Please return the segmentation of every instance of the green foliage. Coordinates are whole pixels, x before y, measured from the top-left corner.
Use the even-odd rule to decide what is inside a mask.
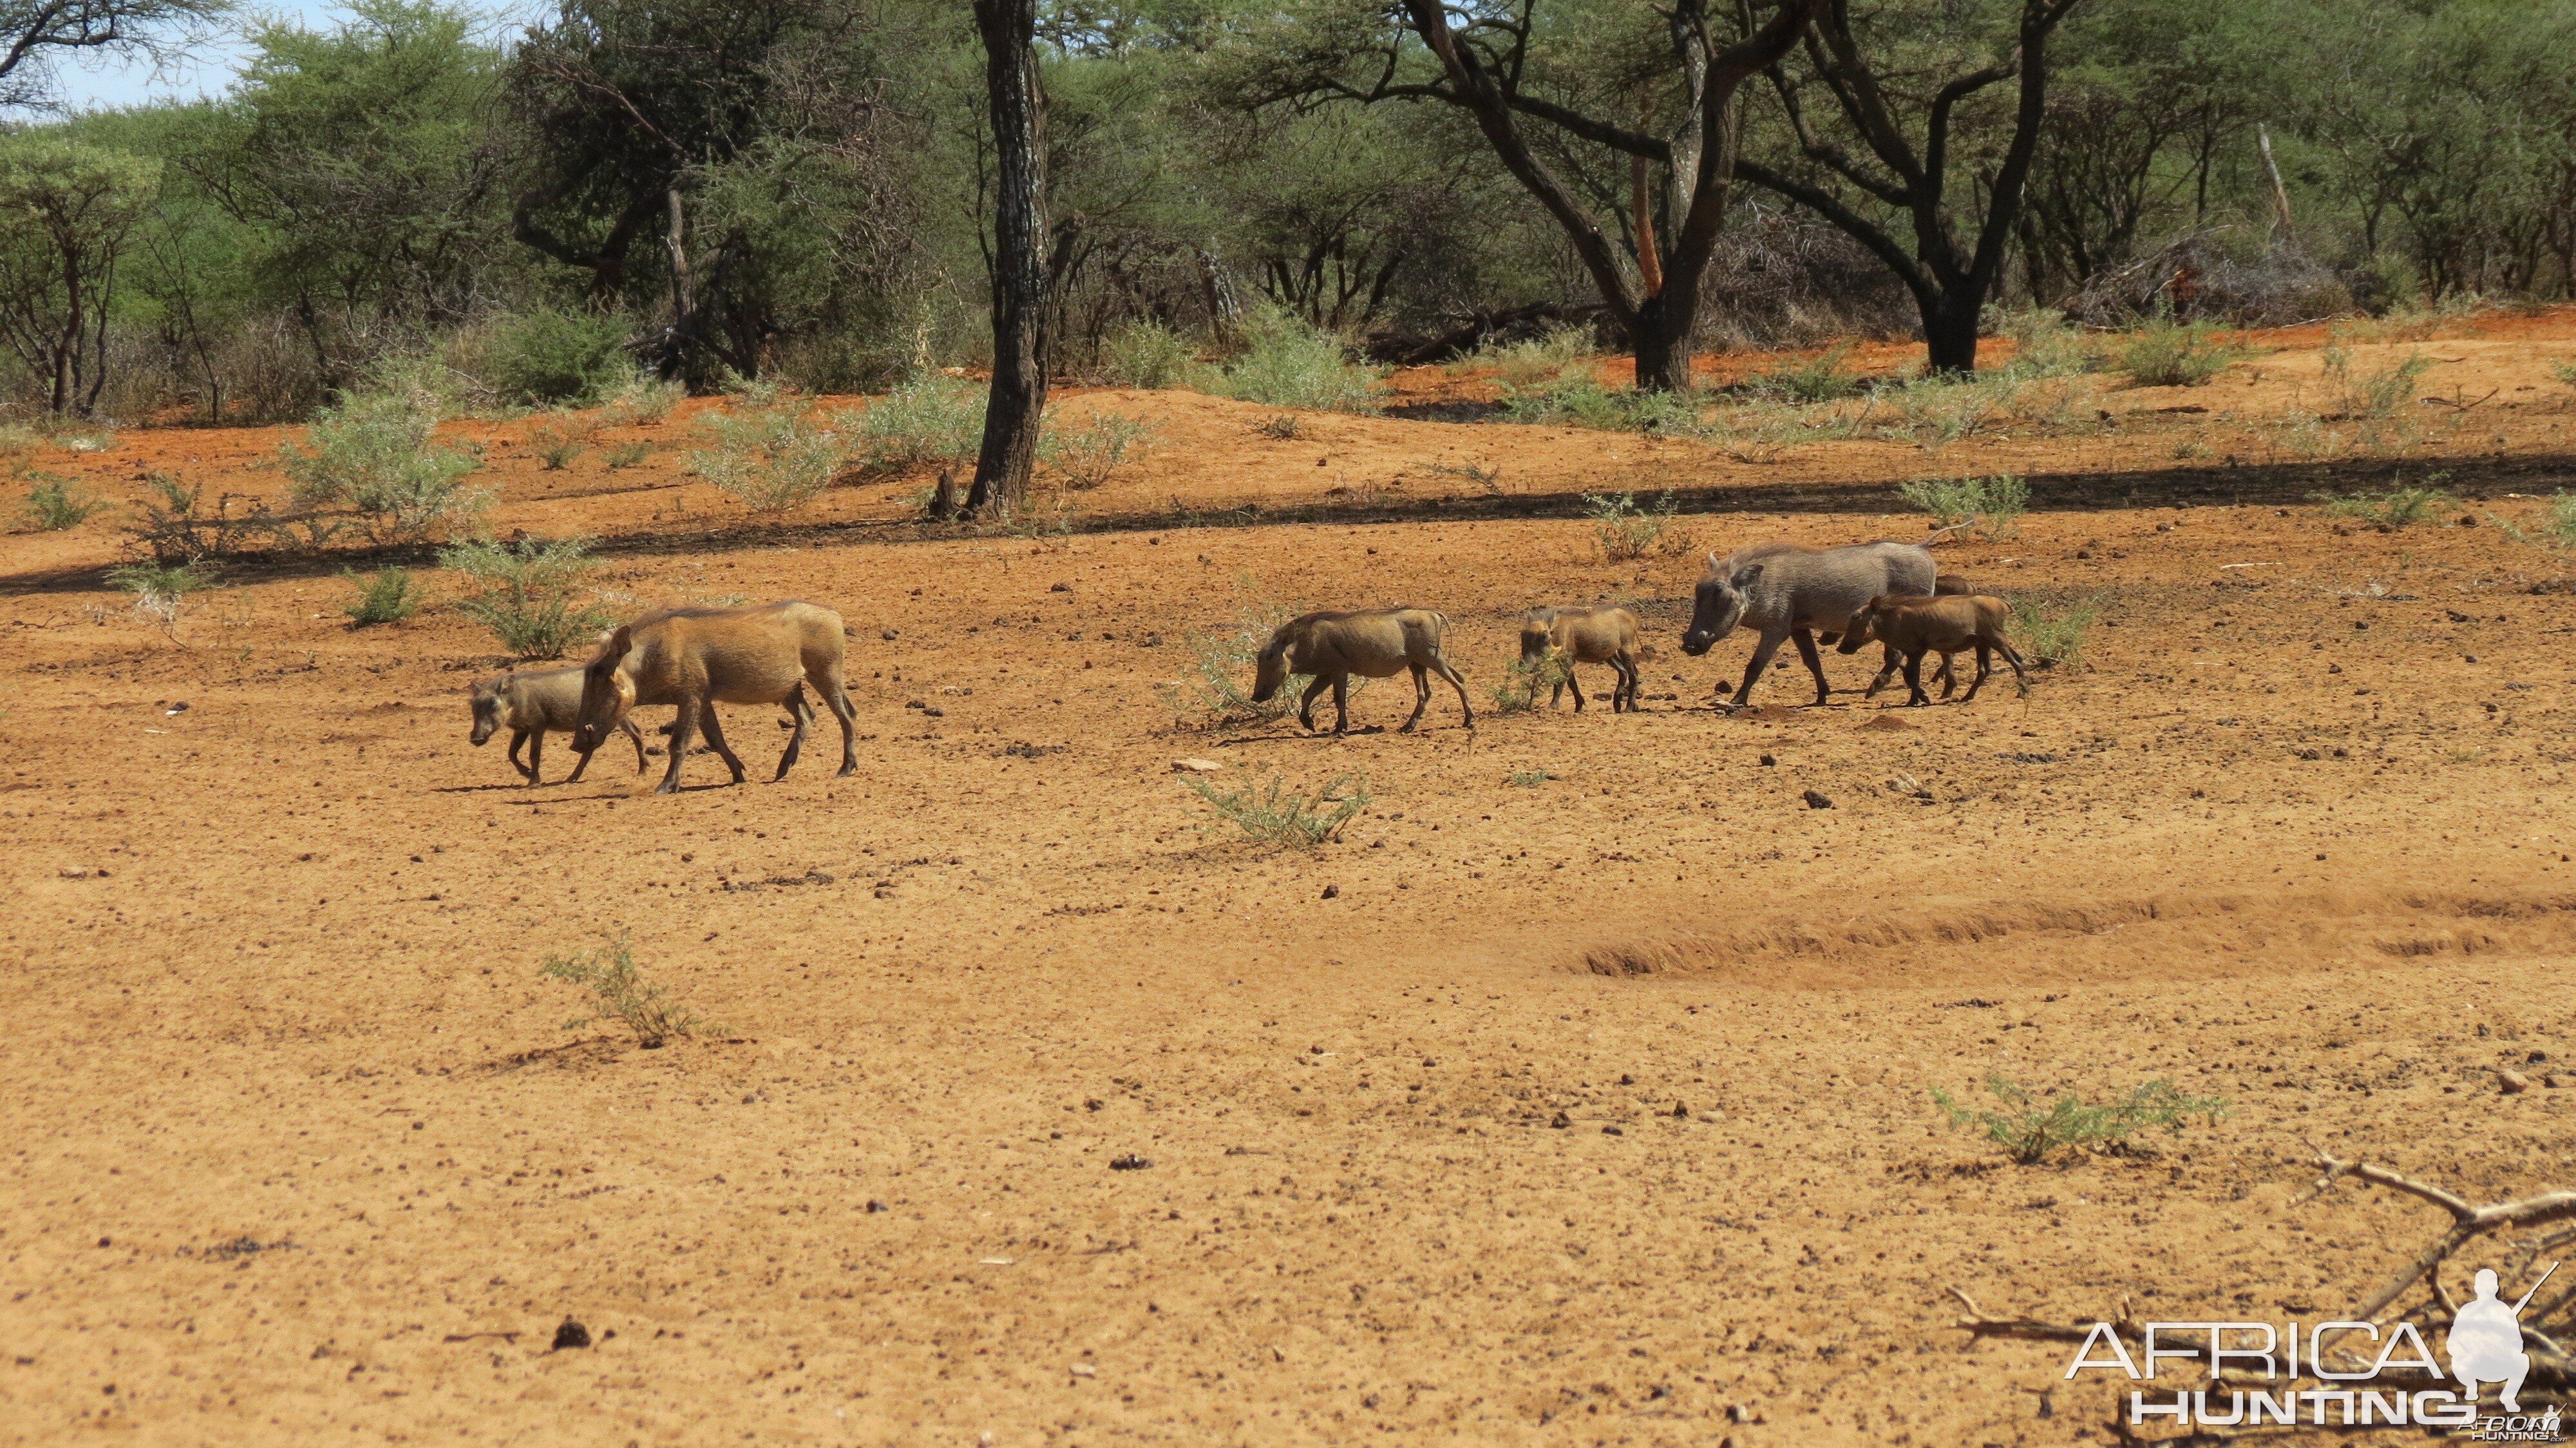
[[[1199,367],[1191,340],[1152,319],[1135,319],[1112,329],[1100,342],[1100,367],[1104,380],[1116,385],[1145,389],[1165,389],[1183,385]]]
[[[943,464],[975,455],[981,445],[988,389],[974,383],[933,372],[920,372],[869,404],[857,425],[857,456],[862,465],[874,471],[897,471],[918,466]]]
[[[1997,328],[2014,342],[2014,352],[2007,368],[2017,375],[2033,378],[2051,378],[2080,375],[2100,370],[2104,360],[2098,345],[2081,330],[2068,324],[2063,314],[2047,307],[2004,313]]]
[[[1508,783],[1520,787],[1537,787],[1556,777],[1544,768],[1524,771],[1514,771],[1507,776]]]
[[[1471,352],[1448,364],[1444,370],[1456,375],[1490,368],[1503,387],[1526,389],[1552,383],[1591,354],[1595,343],[1589,327],[1561,323],[1536,336],[1510,342],[1489,339]]]
[[[342,576],[352,587],[355,595],[342,607],[355,628],[404,623],[417,611],[420,601],[410,570],[397,566],[387,566],[363,578],[353,570],[343,570]]]
[[[612,447],[603,454],[603,465],[610,470],[619,470],[637,465],[649,458],[654,450],[650,442],[635,442]]]
[[[0,132],[0,331],[55,415],[89,412],[105,383],[109,358],[94,337],[108,299],[101,278],[111,278],[137,227],[157,198],[163,171],[158,160],[81,144],[57,132]]]
[[[588,449],[596,429],[588,419],[572,414],[553,414],[540,419],[528,428],[526,440],[546,471],[561,470]]]
[[[36,482],[23,509],[30,526],[42,531],[63,531],[78,526],[106,506],[104,502],[65,479],[49,477]]]
[[[1117,413],[1104,413],[1085,407],[1080,424],[1066,424],[1063,409],[1051,409],[1039,445],[1039,460],[1060,475],[1068,489],[1091,490],[1107,482],[1118,470],[1141,457],[1152,446],[1154,431],[1149,425]]]
[[[2016,475],[2005,474],[1988,477],[1933,478],[1910,480],[1899,484],[1899,496],[1909,505],[1931,516],[1937,527],[1946,528],[1974,520],[1983,536],[1989,541],[2002,539],[2017,531],[2019,518],[2027,511],[2029,499],[2028,483]]]
[[[1667,489],[1652,508],[1641,508],[1631,493],[1584,495],[1585,513],[1593,522],[1596,541],[1606,560],[1617,562],[1642,558],[1654,553],[1677,554],[1689,551],[1693,542],[1690,531],[1676,526],[1677,503]]]
[[[2030,1092],[1997,1074],[1986,1079],[1985,1088],[2005,1107],[2003,1111],[1977,1111],[1959,1106],[1945,1090],[1933,1090],[1932,1099],[1954,1129],[1978,1128],[2018,1164],[2036,1165],[2060,1148],[2102,1141],[2118,1142],[2142,1130],[2157,1126],[2178,1134],[2191,1116],[2203,1116],[2211,1126],[2228,1107],[2225,1099],[2188,1097],[2163,1080],[2149,1081],[2133,1089],[2125,1099],[2095,1106],[2070,1093],[2056,1096],[2046,1109],[2039,1108]]]
[[[213,585],[214,575],[206,565],[192,562],[176,566],[157,562],[123,565],[108,572],[109,583],[134,596],[133,608],[138,616],[160,628],[176,642],[179,620],[191,604],[191,596]]]
[[[2379,368],[2355,375],[2350,354],[2338,338],[2329,344],[2323,358],[2323,374],[2335,395],[2337,408],[2347,419],[2382,420],[2396,417],[2417,398],[2421,378],[2435,363],[2416,351]]]
[[[1294,714],[1309,676],[1293,675],[1265,702],[1256,703],[1249,697],[1248,686],[1260,650],[1294,611],[1282,605],[1266,604],[1246,608],[1233,628],[1212,632],[1185,630],[1183,638],[1189,656],[1178,683],[1160,686],[1166,703],[1178,720],[1209,728],[1281,718]],[[1366,679],[1352,679],[1352,693],[1365,686]]]
[[[713,440],[712,448],[690,454],[690,468],[723,492],[757,512],[783,511],[802,506],[828,489],[847,463],[847,447],[840,433],[793,404],[757,410],[703,414],[703,426]]]
[[[2438,486],[2415,486],[2397,485],[2375,495],[2347,495],[2311,494],[2310,501],[2319,503],[2326,515],[2349,519],[2387,532],[2414,525],[2458,506],[2458,498]]]
[[[1572,681],[1569,661],[1561,650],[1551,646],[1538,659],[1516,658],[1507,668],[1503,681],[1490,689],[1493,711],[1499,714],[1525,712],[1535,707],[1541,692]]]
[[[1673,436],[1693,436],[1701,430],[1701,405],[1696,398],[1679,393],[1606,388],[1589,369],[1574,369],[1552,382],[1525,389],[1507,385],[1499,389],[1508,420],[1516,423],[1551,424],[1612,431],[1650,432]]]
[[[2008,369],[1963,376],[1939,374],[1912,379],[1897,387],[1880,389],[1872,402],[1888,406],[1897,420],[1886,430],[1892,435],[1911,439],[1931,450],[1976,434],[1992,425],[2012,418],[2032,384]]]
[[[2011,601],[2010,633],[2018,642],[2019,651],[2036,667],[2049,668],[2072,664],[2078,658],[2088,631],[2100,619],[2101,599],[2086,599],[2053,609],[2037,598],[2023,596]]]
[[[2560,551],[2576,550],[2576,495],[2561,490],[2552,494],[2533,529],[2527,529],[2511,520],[2493,513],[2487,515],[2490,524],[2515,541]]]
[[[441,551],[440,563],[477,583],[480,592],[457,603],[458,609],[485,625],[512,654],[523,659],[554,658],[613,622],[613,617],[595,603],[579,604],[575,595],[597,570],[588,539],[545,540],[530,538],[511,543],[468,541]]]
[[[1380,377],[1378,370],[1351,362],[1341,339],[1278,309],[1264,309],[1245,321],[1245,352],[1227,364],[1208,388],[1218,395],[1266,406],[1362,412],[1373,411],[1381,405],[1376,395]]]
[[[490,352],[486,360],[487,381],[508,401],[545,405],[589,400],[631,386],[636,373],[622,355],[629,328],[618,316],[548,308],[506,316],[494,324]]]
[[[1342,775],[1311,794],[1290,788],[1281,776],[1275,774],[1262,786],[1248,782],[1238,791],[1221,791],[1205,780],[1193,778],[1186,783],[1222,821],[1253,843],[1269,847],[1315,848],[1333,839],[1350,819],[1358,815],[1371,801],[1364,776]],[[1215,831],[1219,826],[1204,825],[1200,828]]]
[[[590,990],[596,1014],[566,1021],[566,1030],[579,1030],[601,1016],[626,1025],[644,1049],[660,1049],[672,1036],[688,1036],[707,1027],[695,1014],[669,996],[664,987],[647,981],[633,958],[629,936],[621,931],[598,951],[578,956],[549,956],[541,966],[542,975]]]
[[[376,545],[417,544],[469,530],[493,502],[490,491],[464,489],[461,481],[480,466],[472,452],[434,441],[439,415],[436,399],[424,389],[408,388],[397,391],[351,393],[316,417],[301,448],[291,441],[280,446],[279,463],[290,480],[293,503],[310,510],[345,504],[356,511],[355,525]]]
[[[2158,316],[2126,341],[2119,353],[2119,366],[2137,386],[2198,386],[2207,384],[2230,366],[2250,354],[2247,348],[2220,339],[2218,328],[2204,321],[2177,323],[2168,316]]]
[[[1756,394],[1790,403],[1803,404],[1831,401],[1856,395],[1863,389],[1865,381],[1845,368],[1853,345],[1842,341],[1815,358],[1802,362],[1786,362],[1751,377],[1745,387]]]
[[[678,382],[662,380],[642,370],[630,370],[605,387],[599,394],[600,420],[605,426],[654,426],[664,421],[686,395],[686,388]]]
[[[2552,374],[2558,382],[2572,388],[2576,388],[2576,363],[2561,360],[2552,362]]]

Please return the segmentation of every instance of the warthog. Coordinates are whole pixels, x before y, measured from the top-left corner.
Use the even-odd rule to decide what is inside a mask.
[[[1584,708],[1585,695],[1572,667],[1578,663],[1610,663],[1617,677],[1612,696],[1614,712],[1636,709],[1640,678],[1637,662],[1642,639],[1642,623],[1632,611],[1621,607],[1540,608],[1524,616],[1521,628],[1520,661],[1529,666],[1543,660],[1552,647],[1562,656],[1562,675],[1551,692],[1550,707],[1554,708],[1570,685],[1578,713]]]
[[[1999,651],[2016,672],[2017,680],[2027,680],[2023,661],[2004,635],[2009,609],[2002,599],[1989,596],[1959,595],[1928,598],[1891,596],[1877,597],[1852,617],[1843,649],[1848,652],[1874,637],[1902,656],[1909,690],[1908,708],[1931,702],[1920,681],[1920,663],[1927,650],[1947,655],[1973,647],[1977,658],[1977,672],[1962,702],[1971,702],[1990,674],[1990,653]]]
[[[800,686],[810,682],[841,725],[844,748],[840,777],[855,773],[855,709],[844,687],[845,633],[838,613],[811,603],[791,600],[740,608],[686,608],[655,612],[614,631],[586,668],[575,747],[590,750],[636,706],[670,704],[677,708],[671,731],[668,768],[655,793],[675,793],[694,732],[701,729],[739,785],[748,776],[724,737],[714,706],[718,703],[781,704],[791,712],[795,726],[772,781],[783,777],[798,758],[814,713]]]
[[[1883,648],[1882,667],[1864,692],[1864,699],[1872,698],[1901,671],[1903,655],[1891,644]],[[1972,584],[1960,574],[1941,574],[1935,579],[1934,596],[1970,595],[1976,592]],[[1943,653],[1934,677],[1944,685],[1943,698],[1949,697],[1956,687],[1951,654]],[[1846,635],[1837,652],[1845,654],[1855,653],[1865,640],[1853,635]],[[1832,636],[1823,636],[1819,642],[1834,643]]]
[[[499,675],[477,681],[471,686],[472,745],[481,746],[503,727],[511,729],[510,762],[530,785],[539,783],[544,734],[577,732],[585,671],[579,664],[556,668]],[[643,735],[630,720],[620,720],[617,727],[634,742],[639,775],[647,768]],[[592,754],[584,749],[565,783],[579,783]],[[528,761],[521,765],[518,754],[523,744],[528,746]]]
[[[1828,700],[1830,691],[1816,647],[1815,632],[1842,633],[1852,615],[1881,595],[1931,595],[1937,568],[1925,544],[1875,542],[1821,550],[1787,543],[1754,544],[1724,558],[1710,554],[1707,572],[1697,586],[1693,618],[1682,644],[1685,653],[1698,657],[1741,625],[1758,630],[1759,640],[1729,707],[1741,709],[1782,642],[1793,637],[1815,681],[1819,706]]]
[[[1258,655],[1253,702],[1266,702],[1293,673],[1313,676],[1300,701],[1299,720],[1312,731],[1311,706],[1324,689],[1331,688],[1337,716],[1335,734],[1346,733],[1348,678],[1354,674],[1372,678],[1390,677],[1409,667],[1417,687],[1417,703],[1399,732],[1410,731],[1422,715],[1430,696],[1427,673],[1436,672],[1457,690],[1467,728],[1475,727],[1462,678],[1443,656],[1442,641],[1448,620],[1434,609],[1398,608],[1351,612],[1314,612],[1281,624]]]

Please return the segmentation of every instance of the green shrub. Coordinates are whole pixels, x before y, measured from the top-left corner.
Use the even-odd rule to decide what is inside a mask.
[[[1246,351],[1226,365],[1209,389],[1221,396],[1272,407],[1363,412],[1376,410],[1379,370],[1350,362],[1343,341],[1277,309],[1265,309],[1246,321]]]
[[[1290,441],[1298,439],[1302,434],[1302,422],[1298,415],[1291,413],[1279,413],[1264,418],[1252,425],[1252,431],[1259,435],[1273,440]]]
[[[2576,364],[2565,361],[2552,361],[2552,373],[2556,380],[2563,385],[2576,389]]]
[[[1700,402],[1693,396],[1671,392],[1641,392],[1631,388],[1609,389],[1587,370],[1570,373],[1547,385],[1526,389],[1504,386],[1500,390],[1507,420],[1518,423],[1553,424],[1612,431],[1649,432],[1674,436],[1693,436],[1702,430]]]
[[[561,470],[588,448],[596,427],[586,419],[571,414],[552,414],[531,425],[526,436],[529,446],[539,459],[544,470]]]
[[[105,507],[105,503],[61,478],[45,478],[32,488],[24,508],[24,514],[31,526],[42,531],[63,531],[77,526]]]
[[[634,1033],[643,1049],[660,1049],[671,1036],[688,1036],[705,1026],[692,1012],[667,997],[664,987],[647,982],[633,959],[628,935],[621,932],[599,951],[583,956],[550,956],[540,968],[545,976],[589,989],[595,1001],[595,1014],[566,1021],[564,1029],[577,1031],[602,1016],[619,1021]]]
[[[2330,343],[2323,356],[2323,370],[2327,383],[2335,391],[2337,408],[2346,419],[2381,420],[2395,417],[2416,400],[2422,376],[2434,365],[2433,360],[2413,351],[2383,368],[2354,376],[2350,353],[2337,341]]]
[[[356,525],[377,546],[418,543],[468,530],[493,501],[489,490],[465,490],[460,481],[480,465],[469,452],[437,443],[433,435],[439,417],[434,399],[419,391],[354,393],[322,411],[308,430],[304,448],[291,442],[281,445],[279,463],[290,479],[292,501],[308,510],[344,504],[356,509]]]
[[[610,448],[603,456],[603,466],[610,470],[619,470],[637,465],[649,458],[654,450],[653,444],[646,442],[634,442]]]
[[[2099,598],[2083,600],[2052,610],[2040,600],[2026,596],[2012,600],[2010,632],[2024,656],[2037,668],[2050,668],[2073,663],[2079,655],[2089,629],[2099,618],[2101,607]]]
[[[2249,353],[2246,348],[2220,340],[2215,326],[2205,322],[2175,323],[2170,317],[2158,316],[2126,341],[2120,353],[2120,367],[2137,386],[2196,386],[2206,384]]]
[[[2005,313],[1998,317],[1996,329],[2014,342],[2014,354],[2006,369],[2018,375],[2033,378],[2050,378],[2078,375],[2100,370],[2104,360],[2098,345],[2081,329],[2068,325],[2062,313],[2050,308],[2036,308]]]
[[[523,403],[554,404],[586,399],[618,386],[635,371],[621,352],[629,330],[620,318],[581,311],[542,309],[503,318],[495,325],[486,367],[490,384],[504,398]]]
[[[2028,509],[2029,490],[2025,481],[2014,474],[1979,477],[1916,479],[1899,484],[1899,496],[1912,507],[1931,515],[1937,527],[1945,528],[1975,520],[1979,531],[1991,542],[2017,532],[2018,520]]]
[[[1527,388],[1552,382],[1593,353],[1594,341],[1590,328],[1574,324],[1557,324],[1540,335],[1508,343],[1490,339],[1445,367],[1453,375],[1486,368],[1493,369],[1498,382],[1507,387]]]
[[[984,429],[987,388],[935,372],[920,372],[870,404],[857,425],[857,455],[864,466],[876,471],[897,471],[916,466],[943,464],[977,454]]]
[[[1141,389],[1165,389],[1182,385],[1198,366],[1191,340],[1152,319],[1136,319],[1119,326],[1102,339],[1100,350],[1100,372],[1110,383]]]
[[[112,585],[134,596],[133,609],[138,616],[158,627],[176,642],[178,622],[190,605],[191,596],[212,585],[214,579],[211,570],[195,561],[175,566],[156,562],[125,565],[111,570],[107,578]]]
[[[1061,409],[1050,411],[1039,445],[1039,459],[1062,477],[1067,487],[1077,490],[1093,490],[1108,481],[1120,468],[1141,457],[1151,446],[1154,430],[1147,424],[1117,413],[1101,413],[1085,407],[1082,423],[1066,425]]]
[[[686,386],[676,381],[664,381],[641,369],[630,369],[604,387],[599,396],[603,424],[611,426],[652,426],[663,422],[686,395]]]
[[[1271,603],[1246,609],[1232,629],[1212,633],[1185,629],[1183,640],[1190,655],[1178,683],[1161,686],[1166,703],[1178,720],[1210,728],[1283,718],[1295,714],[1310,676],[1292,675],[1267,702],[1252,702],[1248,690],[1260,650],[1294,610]],[[1369,681],[1352,678],[1350,693],[1356,696]]]
[[[1652,509],[1640,508],[1631,493],[1583,495],[1587,516],[1593,521],[1596,539],[1605,559],[1616,562],[1637,559],[1652,553],[1681,553],[1693,546],[1690,531],[1676,527],[1677,504],[1667,489]]]
[[[525,659],[558,657],[614,620],[596,604],[576,604],[575,594],[600,565],[590,554],[590,540],[581,538],[553,541],[531,538],[512,543],[466,542],[441,551],[441,565],[465,575],[481,587],[477,595],[460,601],[456,607],[485,625],[513,655]]]
[[[364,578],[352,570],[344,570],[342,576],[355,590],[355,596],[342,608],[356,628],[401,623],[413,616],[420,602],[409,570],[398,566],[387,566]]]
[[[238,550],[243,537],[260,532],[279,533],[282,522],[257,506],[237,516],[233,511],[236,495],[219,495],[211,515],[199,511],[204,484],[192,488],[166,473],[152,472],[144,480],[152,495],[141,504],[142,521],[127,525],[123,531],[158,563],[173,565],[226,557]],[[318,535],[326,541],[335,524],[317,523]]]
[[[1503,681],[1490,689],[1493,711],[1498,714],[1524,712],[1536,707],[1540,693],[1572,682],[1570,667],[1563,652],[1551,645],[1538,659],[1516,658],[1507,669]]]
[[[706,413],[704,423],[714,447],[690,454],[690,468],[730,497],[761,513],[798,508],[829,488],[845,466],[848,451],[840,433],[791,406],[756,413]]]
[[[1854,344],[1842,341],[1817,357],[1804,362],[1783,363],[1748,379],[1747,388],[1756,394],[1786,402],[1804,404],[1831,401],[1854,396],[1864,388],[1864,380],[1846,370],[1845,366]]]
[[[2009,420],[2022,400],[2029,382],[2006,369],[1967,376],[1937,374],[1912,379],[1897,387],[1884,388],[1874,394],[1873,405],[1887,403],[1898,420],[1886,431],[1934,448],[1972,436],[1996,421]]]
[[[2371,496],[2310,494],[2310,500],[2321,504],[2326,515],[2346,518],[2390,532],[2415,524],[2458,506],[2457,497],[2436,486],[2399,486]]]
[[[2228,1106],[2224,1099],[2189,1097],[2160,1079],[2137,1086],[2124,1100],[2092,1106],[2073,1094],[2059,1095],[2045,1111],[2036,1106],[2031,1092],[1998,1075],[1987,1077],[1986,1089],[2004,1105],[2005,1111],[1976,1111],[1958,1106],[1945,1090],[1933,1090],[1932,1099],[1954,1129],[1980,1128],[2018,1164],[2035,1165],[2060,1148],[2102,1141],[2119,1141],[2141,1130],[2157,1126],[2179,1134],[2190,1116],[2204,1116],[2212,1125]]]
[[[1536,787],[1550,781],[1554,776],[1545,769],[1515,771],[1508,775],[1508,782],[1514,786],[1525,787]]]
[[[1221,791],[1203,779],[1191,778],[1187,784],[1226,823],[1254,843],[1272,847],[1314,848],[1334,838],[1346,823],[1371,803],[1364,776],[1342,775],[1311,795],[1290,788],[1276,773],[1264,786],[1246,785],[1238,791]],[[1213,832],[1220,826],[1202,825]]]

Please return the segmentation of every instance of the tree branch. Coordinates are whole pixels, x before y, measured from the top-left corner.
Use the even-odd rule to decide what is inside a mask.
[[[1759,163],[1739,160],[1737,167],[1738,176],[1810,209],[1860,243],[1892,270],[1927,310],[1940,294],[1931,279],[1894,239],[1823,190],[1774,171]]]

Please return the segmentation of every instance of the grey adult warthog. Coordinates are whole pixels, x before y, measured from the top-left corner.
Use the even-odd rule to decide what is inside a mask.
[[[583,666],[573,665],[550,669],[508,673],[479,680],[472,685],[470,699],[473,721],[470,742],[481,747],[502,727],[512,729],[509,760],[530,784],[539,784],[544,734],[577,732],[585,675]],[[632,721],[621,719],[617,726],[634,744],[639,775],[647,767],[644,738]],[[566,783],[579,783],[592,754],[582,750]],[[528,746],[528,762],[521,764],[518,755],[523,744]]]
[[[1706,573],[1697,586],[1693,619],[1681,642],[1685,653],[1698,657],[1740,626],[1756,629],[1760,638],[1730,706],[1741,709],[1782,642],[1793,638],[1816,683],[1818,705],[1828,701],[1830,691],[1816,647],[1815,633],[1843,633],[1852,615],[1880,595],[1931,595],[1937,574],[1934,559],[1924,544],[1875,542],[1822,549],[1787,543],[1754,544],[1723,558],[1711,553]]]
[[[1563,674],[1551,692],[1550,707],[1554,708],[1569,685],[1573,690],[1577,712],[1584,708],[1584,692],[1572,669],[1576,663],[1610,663],[1616,676],[1612,698],[1614,712],[1636,709],[1639,684],[1638,660],[1643,626],[1635,613],[1620,606],[1562,608],[1545,607],[1523,616],[1520,654],[1523,664],[1536,664],[1553,647],[1562,657]]]
[[[1396,608],[1370,611],[1307,613],[1280,625],[1258,656],[1253,702],[1266,702],[1293,673],[1314,676],[1300,702],[1299,721],[1312,731],[1311,706],[1324,689],[1331,688],[1337,715],[1335,734],[1346,732],[1348,679],[1353,674],[1374,678],[1390,677],[1409,668],[1417,687],[1417,703],[1399,732],[1410,731],[1421,717],[1430,696],[1427,673],[1436,672],[1457,690],[1467,728],[1474,729],[1473,717],[1461,677],[1443,656],[1442,641],[1448,620],[1434,609]]]
[[[855,709],[844,688],[845,636],[841,618],[833,609],[793,600],[740,608],[684,608],[651,613],[615,631],[586,668],[575,747],[588,751],[638,705],[677,705],[669,749],[669,767],[656,793],[674,793],[695,731],[701,729],[739,785],[747,772],[724,738],[714,707],[715,703],[783,704],[796,724],[773,779],[782,778],[798,757],[814,714],[800,687],[810,681],[840,724],[845,748],[839,776],[855,773]]]

